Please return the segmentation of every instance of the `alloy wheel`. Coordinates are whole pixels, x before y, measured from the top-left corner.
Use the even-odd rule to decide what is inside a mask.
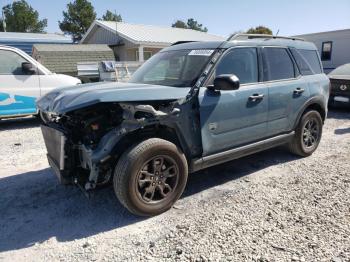
[[[148,204],[157,203],[163,201],[169,197],[176,187],[179,179],[179,169],[175,161],[171,157],[163,155],[159,155],[145,162],[139,173],[137,177],[137,189],[139,197],[142,201]]]
[[[316,119],[312,118],[307,121],[306,122],[303,129],[303,134],[302,138],[304,146],[307,148],[311,148],[317,145],[319,138],[320,128],[318,123]]]

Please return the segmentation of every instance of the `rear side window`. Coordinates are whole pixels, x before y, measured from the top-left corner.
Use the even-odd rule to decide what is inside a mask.
[[[315,74],[319,74],[322,73],[322,69],[318,55],[317,51],[315,50],[298,50],[300,53],[305,59],[311,67],[311,68]]]
[[[256,48],[236,48],[227,53],[221,60],[218,64],[215,73],[216,76],[223,74],[235,74],[239,79],[241,84],[255,83],[258,82],[258,61],[257,52]]]
[[[295,76],[294,65],[288,52],[286,48],[265,47],[263,52],[264,62],[264,80],[269,81],[287,79],[294,78]]]

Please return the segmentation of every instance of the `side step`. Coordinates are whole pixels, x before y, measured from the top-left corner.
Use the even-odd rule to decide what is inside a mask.
[[[203,157],[199,159],[192,161],[191,166],[190,173],[195,172],[200,170],[206,168],[219,164],[233,160],[252,154],[272,148],[278,146],[288,143],[294,136],[295,132],[293,132],[286,134],[280,135],[264,140],[256,142],[252,144],[247,145],[222,152]]]

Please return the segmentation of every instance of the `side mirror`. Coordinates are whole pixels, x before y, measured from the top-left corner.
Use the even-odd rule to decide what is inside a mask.
[[[22,65],[22,70],[24,73],[31,74],[35,74],[37,72],[35,67],[34,67],[32,63],[27,62],[23,62]]]
[[[217,76],[214,81],[214,90],[235,90],[239,89],[240,84],[239,80],[237,76],[233,74],[224,74]]]

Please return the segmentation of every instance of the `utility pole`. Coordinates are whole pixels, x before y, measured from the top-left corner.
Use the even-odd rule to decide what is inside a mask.
[[[116,35],[118,35],[118,30],[117,32],[118,26],[117,25],[118,21],[116,21]],[[115,17],[117,18],[117,12],[115,8],[114,12],[115,10]],[[116,20],[117,20],[118,19],[116,19]]]
[[[2,20],[4,32],[6,32],[6,22],[3,8],[2,11]]]

